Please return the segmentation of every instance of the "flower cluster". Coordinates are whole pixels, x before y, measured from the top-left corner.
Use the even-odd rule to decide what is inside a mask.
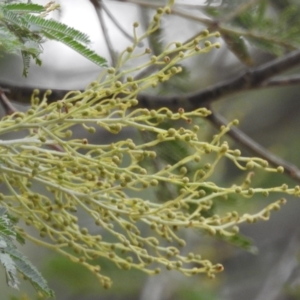
[[[6,207],[10,213],[36,229],[38,235],[30,233],[19,227],[18,231],[22,236],[42,246],[48,247],[85,266],[95,274],[105,288],[110,287],[112,280],[101,273],[101,266],[94,263],[98,257],[106,258],[125,270],[135,268],[150,274],[158,274],[162,267],[171,270],[176,270],[188,276],[203,273],[212,278],[223,269],[222,265],[214,264],[197,253],[182,254],[181,248],[185,246],[185,241],[181,236],[181,231],[195,229],[214,235],[232,236],[238,232],[238,223],[269,219],[270,211],[279,209],[285,200],[281,199],[253,215],[229,211],[221,215],[213,214],[209,217],[205,214],[218,198],[233,195],[248,198],[256,194],[266,196],[270,193],[282,193],[299,196],[300,187],[289,188],[285,185],[271,188],[257,188],[251,186],[251,175],[246,176],[244,183],[223,187],[208,180],[218,169],[218,163],[225,158],[230,160],[241,170],[263,169],[267,172],[283,172],[282,168],[269,168],[267,161],[257,158],[242,157],[240,150],[231,149],[223,137],[232,124],[237,126],[237,120],[222,129],[209,141],[199,140],[199,126],[193,124],[195,119],[205,119],[211,112],[203,107],[188,113],[181,109],[176,112],[164,107],[157,110],[139,108],[136,96],[140,91],[164,81],[182,70],[178,63],[186,58],[218,48],[219,44],[210,42],[208,38],[218,37],[218,33],[209,34],[206,30],[190,42],[170,44],[160,56],[151,56],[149,48],[140,54],[135,54],[136,45],[158,27],[162,15],[171,9],[167,7],[158,10],[148,31],[140,38],[135,37],[135,43],[121,54],[117,68],[107,70],[83,92],[72,91],[59,101],[47,104],[47,93],[40,99],[36,90],[33,94],[31,107],[24,113],[19,112],[3,118],[0,124],[0,134],[28,130],[28,134],[22,139],[0,140],[0,179],[7,189],[0,194],[0,205]],[[125,128],[131,128],[139,132],[151,133],[152,139],[145,142],[141,139],[122,139],[117,142],[105,145],[91,144],[87,138],[79,139],[72,138],[74,125],[82,126],[91,134],[102,128],[117,135]],[[188,155],[172,164],[160,164],[159,168],[144,167],[155,164],[157,158],[156,146],[167,146],[175,141],[182,144]],[[163,201],[151,199],[150,194],[163,184],[173,187],[173,197]],[[127,61],[141,55],[149,56],[148,62],[131,70],[121,70]],[[153,65],[161,66],[159,71],[137,80],[129,74]],[[82,215],[91,219],[98,229],[82,227],[80,220]],[[159,125],[169,120],[175,126],[168,128]],[[206,155],[210,157],[210,163],[205,160]]]

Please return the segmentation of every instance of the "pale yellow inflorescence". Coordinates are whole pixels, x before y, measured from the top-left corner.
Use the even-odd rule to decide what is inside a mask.
[[[139,56],[135,51],[136,45],[159,27],[160,18],[171,9],[167,7],[158,10],[149,29],[144,36],[135,39],[135,43],[121,54],[117,68],[107,70],[83,92],[73,91],[56,103],[47,104],[47,93],[40,100],[36,91],[32,97],[32,106],[27,112],[14,114],[3,118],[0,124],[0,134],[28,129],[29,133],[24,139],[0,140],[0,179],[9,192],[0,194],[0,205],[7,207],[8,211],[39,231],[38,237],[18,228],[20,234],[42,246],[50,248],[83,265],[96,274],[104,287],[110,287],[112,280],[101,273],[101,267],[92,263],[99,257],[107,258],[124,270],[135,268],[150,274],[158,274],[161,267],[171,270],[176,270],[188,276],[204,272],[212,278],[223,269],[222,265],[213,263],[194,253],[183,255],[180,248],[185,246],[185,242],[180,236],[180,229],[198,229],[209,234],[231,236],[238,232],[237,225],[243,222],[254,222],[259,219],[268,219],[271,211],[279,209],[285,200],[281,200],[269,205],[254,215],[230,211],[223,215],[203,216],[203,212],[211,209],[215,199],[223,196],[234,195],[247,198],[257,194],[266,196],[270,193],[277,192],[299,196],[300,187],[251,188],[250,174],[242,184],[223,188],[208,180],[216,169],[219,161],[224,158],[231,160],[241,170],[263,169],[268,172],[283,172],[282,168],[270,168],[264,159],[243,157],[239,150],[232,150],[222,138],[232,125],[237,125],[237,121],[221,128],[219,133],[209,142],[198,140],[199,127],[190,125],[194,119],[207,117],[211,112],[203,107],[188,113],[181,109],[176,112],[163,108],[156,110],[134,108],[138,103],[136,96],[140,91],[164,81],[182,70],[178,63],[187,58],[219,47],[218,43],[208,42],[208,38],[219,37],[218,33],[203,32],[191,42],[170,44],[160,56],[151,56],[149,48],[139,54],[149,56],[148,62],[134,69],[118,71],[129,60]],[[90,133],[94,133],[100,127],[116,134],[127,127],[143,132],[150,132],[155,137],[146,143],[126,139],[107,145],[90,144],[87,139],[72,139],[72,129],[74,125],[81,125]],[[160,169],[144,168],[143,162],[153,162],[156,158],[156,146],[179,140],[190,154],[172,165],[163,165]],[[165,184],[174,186],[178,192],[173,198],[163,202],[155,201],[139,197],[139,193],[154,189]],[[88,229],[80,226],[77,213],[84,210],[98,227],[101,234],[90,233]],[[154,64],[162,67],[158,72],[137,80],[130,74]],[[187,127],[162,128],[160,124],[169,120],[186,120]],[[202,158],[207,155],[213,155],[213,162],[202,165]],[[45,193],[34,192],[33,185],[44,186]],[[141,233],[141,225],[149,228],[148,234]],[[169,247],[161,243],[162,238],[170,242]],[[127,190],[136,193],[136,197],[128,196]],[[198,168],[190,169],[190,164],[199,164]]]

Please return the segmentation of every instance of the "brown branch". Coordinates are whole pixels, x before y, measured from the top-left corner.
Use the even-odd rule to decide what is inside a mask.
[[[300,76],[298,75],[292,75],[290,76],[282,76],[272,79],[268,80],[261,85],[263,87],[261,88],[274,87],[279,87],[295,85],[300,85]]]
[[[232,94],[252,89],[263,88],[275,86],[276,80],[271,78],[292,68],[300,64],[300,49],[289,53],[281,58],[275,59],[260,66],[250,69],[231,79],[217,84],[200,91],[180,96],[152,96],[144,94],[140,94],[138,97],[140,107],[158,108],[164,106],[174,110],[182,106],[185,110],[190,110],[204,106]],[[32,93],[32,88],[28,87],[17,87],[11,84],[0,83],[1,89],[5,88],[10,90],[10,99],[19,102],[28,102]],[[60,99],[69,91],[67,90],[52,90],[52,94],[49,98],[49,103]],[[295,80],[291,80],[289,84],[294,84],[299,83]],[[45,89],[41,89],[41,92],[45,92]]]
[[[250,69],[246,71],[232,79],[226,81],[210,87],[199,92],[194,93],[189,95],[185,97],[190,105],[192,109],[207,105],[207,104],[234,93],[252,89],[257,88],[263,87],[264,82],[270,78],[275,76],[294,67],[298,64],[300,64],[300,51],[298,50],[290,53],[280,58],[273,60],[262,65],[258,67]]]
[[[300,182],[300,170],[296,166],[285,160],[275,155],[259,144],[252,139],[239,129],[236,127],[231,127],[230,131],[227,134],[240,144],[245,146],[249,150],[256,155],[262,158],[267,160],[270,164],[276,167],[281,166],[283,167],[286,174],[290,177],[299,182]],[[223,125],[228,125],[229,122],[222,116],[216,112],[211,110],[212,114],[207,118],[214,126],[219,127]]]
[[[290,53],[280,58],[273,60],[258,67],[250,69],[234,78],[210,87],[201,91],[187,95],[179,96],[164,97],[158,96],[138,95],[140,107],[147,107],[156,108],[165,106],[173,109],[183,107],[185,110],[198,108],[202,106],[208,107],[212,102],[228,95],[250,89],[276,86],[280,79],[270,79],[275,76],[299,64],[300,64],[300,50]],[[252,151],[257,155],[269,161],[273,166],[283,166],[288,175],[298,181],[300,181],[300,170],[295,166],[271,153],[250,138],[237,128],[233,128],[228,134]],[[10,98],[14,100],[20,100],[20,97],[26,96],[30,98],[32,92],[32,88],[22,88],[0,83],[2,90],[6,88],[10,90]],[[61,100],[68,91],[64,90],[53,90],[52,96],[49,97],[49,101]],[[227,122],[215,112],[209,119],[214,124],[219,126]],[[293,77],[288,80],[281,80],[282,85],[295,84],[299,84],[299,77]]]
[[[13,106],[11,102],[7,97],[5,93],[8,90],[2,89],[0,91],[0,102],[5,111],[6,115],[10,115],[16,112],[17,111],[14,106]]]
[[[156,97],[150,102],[146,95],[141,96],[140,102],[144,103],[143,107],[149,105],[157,107],[173,105],[187,109],[194,109],[202,106],[206,106],[207,104],[234,93],[257,88],[268,87],[266,81],[270,78],[288,70],[300,64],[300,51],[298,50],[290,53],[280,58],[273,60],[255,68],[250,69],[237,76],[232,79],[225,81],[198,92],[183,96],[165,97]]]

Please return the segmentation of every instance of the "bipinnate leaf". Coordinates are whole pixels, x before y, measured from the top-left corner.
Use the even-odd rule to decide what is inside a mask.
[[[0,49],[6,53],[21,53],[23,60],[23,75],[27,77],[30,64],[32,58],[36,64],[41,65],[41,61],[39,57],[43,49],[41,45],[47,38],[61,42],[73,49],[88,59],[100,66],[106,66],[106,60],[87,47],[90,42],[88,35],[55,20],[43,18],[49,13],[49,7],[31,3],[17,3],[9,4],[0,4]]]
[[[0,253],[0,263],[4,266],[6,277],[7,285],[13,288],[18,289],[19,283],[17,275],[17,270],[15,264],[15,263],[8,253]]]
[[[13,242],[15,240],[19,240],[18,235],[15,229],[12,218],[8,215],[4,207],[0,207],[0,262],[5,270],[6,277],[8,286],[9,286],[15,289],[18,289],[20,283],[18,277],[18,272],[28,279],[35,289],[40,292],[44,295],[48,297],[54,296],[53,291],[49,289],[46,281],[38,271],[31,263],[16,247]]]
[[[28,280],[29,280],[32,285],[36,290],[49,297],[53,297],[54,295],[53,291],[49,288],[46,281],[40,273],[24,255],[20,252],[13,246],[12,245],[8,245],[6,249],[7,252],[13,260],[15,268]]]
[[[14,3],[12,4],[6,4],[5,6],[5,10],[14,12],[15,13],[41,13],[45,11],[45,7],[44,6],[32,3]]]

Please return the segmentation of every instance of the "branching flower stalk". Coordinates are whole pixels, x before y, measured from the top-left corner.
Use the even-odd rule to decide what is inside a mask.
[[[205,273],[212,278],[224,268],[221,264],[214,264],[197,253],[182,254],[181,248],[185,246],[185,241],[181,237],[181,231],[197,229],[212,235],[233,236],[238,232],[238,224],[245,222],[254,222],[260,219],[267,220],[272,210],[278,210],[285,200],[281,199],[267,206],[253,215],[229,211],[221,215],[204,216],[206,211],[210,210],[217,199],[234,195],[244,199],[257,195],[266,196],[272,193],[279,193],[300,196],[300,187],[290,188],[285,185],[269,188],[251,187],[251,172],[242,183],[229,186],[222,186],[208,180],[218,171],[218,163],[223,159],[229,159],[242,171],[261,169],[267,172],[283,173],[283,168],[270,168],[267,161],[257,158],[242,157],[240,150],[233,149],[222,139],[232,124],[237,125],[236,120],[227,126],[221,127],[220,132],[209,141],[201,141],[198,137],[199,126],[192,124],[195,119],[207,117],[211,112],[204,107],[187,113],[182,108],[175,112],[163,107],[157,110],[134,108],[138,103],[136,96],[140,91],[155,86],[182,71],[178,64],[184,59],[208,52],[221,46],[211,41],[218,33],[201,32],[197,38],[185,44],[175,43],[169,45],[161,55],[154,57],[149,55],[149,48],[139,55],[149,57],[147,62],[130,70],[122,69],[125,63],[135,57],[136,45],[159,26],[160,18],[171,10],[168,6],[157,11],[149,30],[141,39],[136,36],[134,44],[122,53],[116,70],[111,68],[104,71],[96,82],[91,83],[84,92],[72,91],[56,103],[47,104],[48,92],[40,99],[36,90],[33,94],[31,107],[24,113],[20,112],[4,117],[0,123],[0,134],[28,130],[29,134],[23,139],[0,140],[0,180],[8,191],[0,193],[0,205],[6,207],[10,213],[36,229],[38,235],[30,234],[20,227],[16,228],[19,234],[41,246],[52,249],[83,265],[96,275],[105,288],[111,287],[112,280],[101,273],[101,266],[94,263],[98,257],[106,258],[125,271],[134,268],[150,274],[158,274],[162,268],[179,271],[187,276]],[[117,135],[125,128],[154,133],[156,137],[144,143],[127,139],[106,145],[91,144],[87,139],[71,139],[75,124],[84,127],[88,133],[95,133],[99,127]],[[145,162],[152,163],[156,158],[155,146],[178,141],[191,153],[173,165],[164,164],[161,169],[153,171],[142,166]],[[162,203],[146,197],[147,193],[156,189],[161,183],[173,186],[177,192],[175,197]],[[131,73],[152,65],[162,66],[159,71],[145,78],[135,80]],[[79,217],[84,211],[99,229],[97,234],[82,226]],[[186,127],[179,126],[165,129],[159,125],[168,120],[186,122]],[[44,186],[44,192],[35,192],[35,185]],[[211,163],[206,162],[206,156],[210,157]],[[170,243],[166,247],[164,239]],[[140,230],[146,227],[149,231]]]

